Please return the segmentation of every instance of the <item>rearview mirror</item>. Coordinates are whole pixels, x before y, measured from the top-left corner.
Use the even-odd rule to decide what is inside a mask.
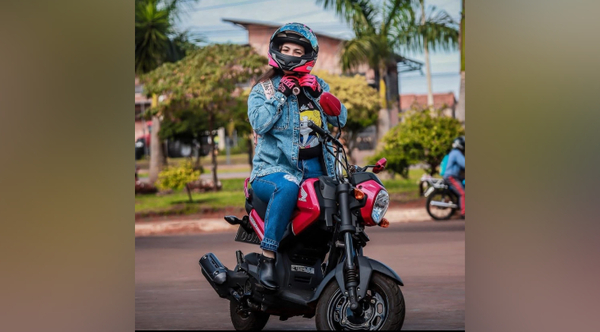
[[[385,169],[386,163],[387,165],[387,159],[385,158],[383,158],[379,160],[373,168],[373,173],[377,174],[378,173]]]

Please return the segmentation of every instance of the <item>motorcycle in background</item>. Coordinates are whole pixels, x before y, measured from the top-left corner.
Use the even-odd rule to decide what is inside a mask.
[[[425,191],[424,196],[427,197],[426,204],[426,209],[429,215],[434,219],[439,221],[450,219],[455,212],[460,209],[460,201],[458,196],[451,188],[450,184],[443,179],[429,177],[422,180],[429,185]]]

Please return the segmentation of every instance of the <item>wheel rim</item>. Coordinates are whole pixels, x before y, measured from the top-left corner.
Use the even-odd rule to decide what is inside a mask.
[[[428,209],[430,213],[434,217],[441,218],[445,218],[452,214],[454,210],[449,207],[442,207],[430,204],[433,202],[453,203],[452,199],[449,194],[441,193],[433,193],[429,204]]]
[[[378,330],[382,328],[387,318],[389,305],[385,293],[377,287],[368,290],[364,298],[359,303],[363,310],[361,315],[355,315],[350,308],[350,302],[347,296],[343,294],[339,288],[337,290],[329,301],[327,315],[328,324],[331,330]]]

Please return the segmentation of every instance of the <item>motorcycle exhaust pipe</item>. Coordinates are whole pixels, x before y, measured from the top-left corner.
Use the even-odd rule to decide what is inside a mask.
[[[199,261],[199,265],[200,265],[203,271],[215,284],[222,284],[226,281],[227,275],[227,270],[224,266],[213,253],[208,253],[202,257]]]
[[[458,208],[458,206],[456,204],[452,203],[441,202],[435,201],[431,201],[430,204],[431,206],[435,206],[449,208]]]

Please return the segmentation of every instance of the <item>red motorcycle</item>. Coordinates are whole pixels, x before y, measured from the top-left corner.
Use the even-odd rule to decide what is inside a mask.
[[[364,229],[372,226],[389,227],[389,222],[384,217],[389,204],[389,195],[376,175],[385,168],[386,158],[379,160],[376,165],[361,167],[349,164],[342,144],[334,137],[311,122],[309,126],[320,136],[324,148],[335,157],[335,179],[325,176],[304,181],[300,187],[296,209],[278,248],[275,266],[280,287],[275,291],[268,290],[259,283],[257,271],[259,253],[242,254],[240,250],[236,251],[237,265],[233,270],[229,270],[211,253],[204,255],[199,261],[202,273],[221,298],[230,300],[230,316],[235,330],[262,330],[271,315],[279,316],[280,321],[293,316],[315,317],[317,330],[401,330],[405,315],[405,302],[399,286],[403,286],[403,282],[395,272],[384,264],[363,255],[363,249],[369,240]],[[246,178],[245,189],[247,215],[240,219],[234,216],[226,216],[225,220],[231,225],[240,225],[234,241],[259,244],[264,236],[264,217],[267,204],[254,195]],[[374,173],[366,172],[371,167]]]

